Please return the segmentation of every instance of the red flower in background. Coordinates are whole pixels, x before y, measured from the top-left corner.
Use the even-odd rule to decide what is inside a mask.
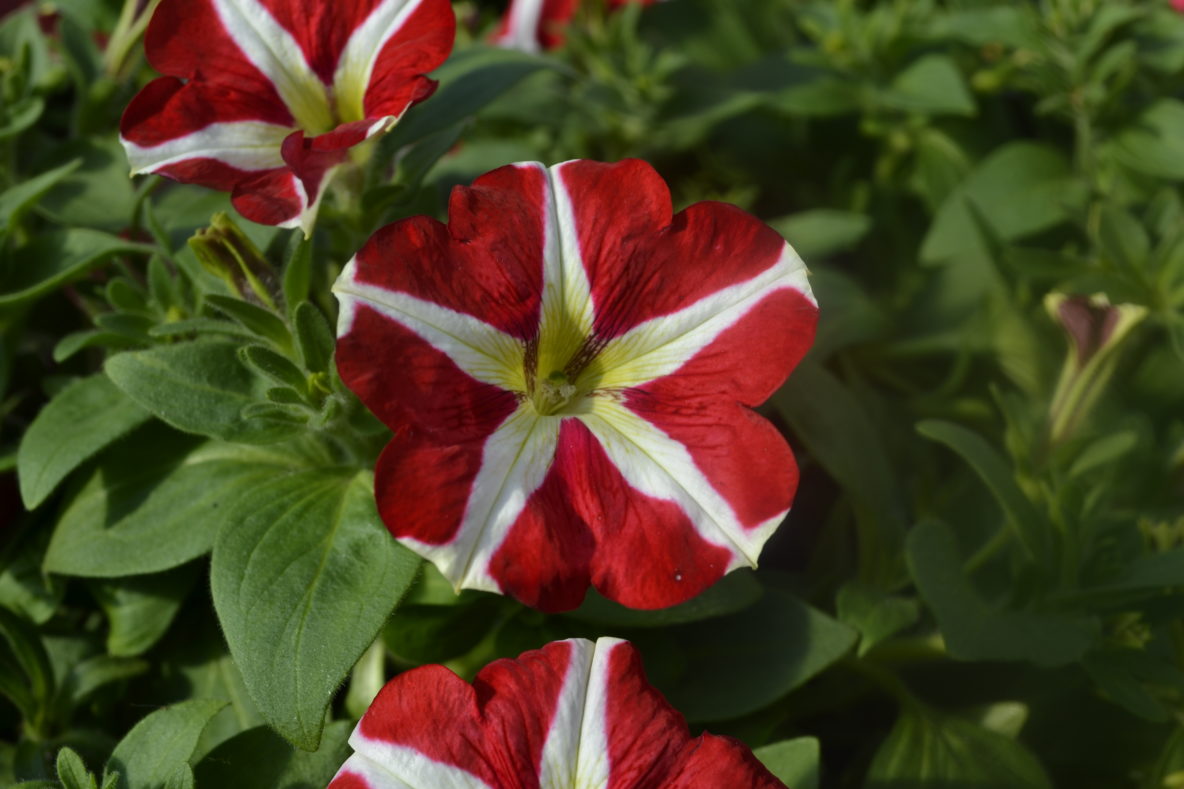
[[[792,453],[778,430],[751,411],[780,385],[811,343],[818,314],[801,260],[775,231],[732,205],[704,202],[673,215],[668,187],[647,163],[633,160],[611,165],[577,160],[548,169],[533,163],[503,167],[452,193],[449,226],[427,217],[409,218],[380,230],[351,261],[334,288],[341,304],[337,361],[343,379],[396,434],[376,465],[376,492],[380,514],[395,537],[432,561],[455,586],[504,592],[547,611],[577,607],[590,581],[609,598],[637,608],[660,608],[692,598],[737,566],[754,566],[762,546],[789,509],[798,478]]]
[[[535,53],[541,49],[552,49],[562,45],[564,38],[564,29],[577,10],[580,0],[512,0],[493,39],[493,43],[499,46]],[[608,0],[608,8],[613,11],[631,2],[638,2],[644,5],[651,5],[658,0]]]
[[[624,789],[784,789],[743,744],[730,738],[704,734],[692,739],[684,720],[647,681],[638,654],[629,643],[604,637],[595,643],[580,639],[556,642],[512,660],[501,659],[482,669],[471,686],[442,666],[424,666],[397,676],[383,688],[349,739],[355,752],[341,768],[328,789],[580,789],[599,787]]]
[[[352,147],[391,128],[411,104],[430,96],[435,84],[423,75],[445,61],[454,40],[455,17],[448,0],[359,0],[343,3],[286,0],[163,0],[148,28],[145,43],[148,62],[165,76],[151,82],[130,102],[121,122],[121,137],[134,173],[159,173],[180,181],[232,192],[233,203],[244,217],[260,223],[311,230],[322,194],[335,169],[347,161]]]

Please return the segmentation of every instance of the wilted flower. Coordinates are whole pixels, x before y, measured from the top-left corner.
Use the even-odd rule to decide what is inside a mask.
[[[501,591],[547,611],[578,606],[590,580],[604,595],[636,608],[658,608],[686,601],[736,567],[755,565],[762,546],[787,513],[798,479],[792,453],[777,429],[751,411],[779,386],[812,342],[818,312],[800,259],[775,231],[733,206],[705,201],[673,216],[668,187],[647,163],[632,160],[613,165],[577,160],[548,169],[533,163],[502,167],[451,194],[449,226],[424,216],[407,219],[380,230],[351,261],[334,288],[341,303],[337,363],[343,379],[396,434],[378,461],[376,487],[379,510],[392,534],[429,559],[458,587]]]
[[[692,738],[681,715],[647,682],[638,653],[629,643],[604,637],[595,643],[580,639],[556,642],[512,660],[498,660],[481,670],[471,686],[442,666],[424,666],[397,676],[383,688],[349,739],[355,752],[342,767],[328,789],[543,789],[609,787],[616,789],[776,789],[785,787],[738,740],[707,734]]]
[[[445,61],[454,39],[455,18],[448,0],[365,0],[349,3],[315,2],[291,3],[280,0],[163,0],[148,26],[145,43],[148,61],[165,76],[150,82],[130,103],[121,122],[121,137],[134,173],[151,173],[232,192],[233,203],[243,216],[256,222],[311,230],[323,192],[336,170],[350,159],[352,147],[391,128],[411,104],[430,96],[435,84],[423,75]]]

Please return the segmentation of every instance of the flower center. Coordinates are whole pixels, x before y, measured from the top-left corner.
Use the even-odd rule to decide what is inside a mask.
[[[531,401],[538,415],[553,415],[563,412],[565,408],[580,396],[580,389],[570,380],[563,370],[554,370],[547,377],[537,381],[531,396]]]

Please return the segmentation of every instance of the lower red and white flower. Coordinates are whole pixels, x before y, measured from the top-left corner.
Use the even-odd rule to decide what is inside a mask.
[[[311,229],[326,185],[358,144],[390,129],[411,105],[430,96],[435,84],[423,75],[443,63],[452,47],[456,21],[449,0],[359,0],[342,4],[328,0],[162,0],[149,25],[145,41],[148,62],[165,76],[148,84],[131,102],[121,120],[121,137],[134,173],[158,173],[180,181],[232,192],[233,205],[248,219],[265,224]]]
[[[798,479],[792,453],[778,430],[751,410],[778,388],[812,342],[818,312],[800,259],[775,231],[734,206],[705,201],[674,215],[667,186],[647,163],[632,159],[615,165],[576,160],[550,168],[531,163],[503,167],[452,193],[449,226],[427,217],[412,217],[380,230],[349,263],[334,288],[341,304],[337,361],[343,379],[395,433],[375,469],[379,512],[395,537],[433,562],[456,586],[503,592],[546,611],[577,607],[591,582],[608,597],[635,608],[662,608],[690,599],[736,567],[755,565],[762,546],[787,513]]]
[[[442,666],[425,666],[397,676],[383,688],[349,739],[355,752],[344,764],[328,789],[741,789],[785,788],[739,741],[706,733],[693,739],[682,716],[647,682],[638,653],[629,643],[604,637],[595,643],[580,639],[556,642],[512,660],[499,660],[482,669],[471,686]]]
[[[513,0],[503,17],[499,27],[492,40],[495,45],[527,52],[537,52],[544,49],[553,49],[562,45],[564,40],[564,29],[576,12],[581,0]],[[632,2],[638,2],[644,5],[651,5],[658,0],[608,0],[607,7],[612,11]]]

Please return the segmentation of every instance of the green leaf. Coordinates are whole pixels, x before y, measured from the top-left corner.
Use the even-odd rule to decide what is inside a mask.
[[[235,529],[223,529],[215,545],[211,569],[212,596],[228,643],[252,697],[269,723],[294,744],[307,750],[317,748],[326,707],[338,685],[370,643],[415,576],[420,559],[391,539],[376,512],[370,475],[350,470],[324,469],[276,476],[257,486],[246,507],[250,509]]]
[[[286,357],[265,347],[257,345],[250,345],[239,349],[240,358],[250,367],[280,384],[302,393],[307,392],[307,380],[305,374],[291,361]]]
[[[294,310],[294,323],[301,357],[306,368],[312,373],[328,371],[335,347],[335,336],[328,322],[321,311],[309,302],[301,302]]]
[[[0,194],[0,239],[4,238],[19,222],[25,211],[47,191],[79,167],[82,159],[75,159],[65,164],[16,184]]]
[[[52,617],[65,591],[65,586],[42,571],[41,564],[50,535],[47,529],[41,529],[37,533],[28,535],[16,546],[9,546],[7,560],[0,574],[0,605],[24,616],[40,626]]]
[[[1085,188],[1074,175],[1067,157],[1058,149],[1032,142],[1013,142],[1000,147],[978,165],[962,186],[950,193],[939,210],[922,243],[920,255],[923,262],[934,263],[986,255],[981,236],[966,201],[972,201],[1000,239],[1010,242],[1066,222],[1076,209],[1084,204]]]
[[[91,695],[104,686],[129,679],[147,672],[151,666],[147,661],[133,658],[104,655],[96,655],[72,666],[66,680],[66,690],[71,708],[78,708],[88,700]]]
[[[770,744],[756,749],[752,752],[774,776],[793,789],[817,789],[819,782],[820,760],[820,748],[818,739],[813,737],[801,737]]]
[[[290,349],[292,342],[291,334],[281,318],[274,313],[268,310],[237,298],[215,294],[211,294],[206,297],[206,301],[259,337],[268,340],[281,349]]]
[[[1116,206],[1106,206],[1100,212],[1098,230],[1102,248],[1111,261],[1132,269],[1140,270],[1146,267],[1151,245],[1149,235],[1143,225],[1128,212]]]
[[[1022,660],[1048,667],[1064,665],[1080,659],[1097,638],[1100,629],[1094,619],[1080,615],[1035,611],[1002,611],[991,608],[976,592],[962,568],[963,563],[952,530],[946,525],[931,520],[916,525],[908,536],[906,546],[908,563],[919,591],[936,618],[950,654],[962,660]]]
[[[1139,439],[1137,432],[1130,430],[1114,433],[1100,438],[1084,447],[1073,462],[1068,472],[1069,477],[1078,477],[1096,469],[1112,464],[1137,446]]]
[[[99,231],[77,228],[44,233],[12,253],[6,263],[7,272],[0,280],[0,308],[30,302],[83,275],[116,254],[154,253],[155,247],[125,240]]]
[[[247,730],[226,741],[210,752],[196,767],[197,786],[224,789],[317,789],[327,785],[351,752],[347,741],[353,726],[349,721],[337,721],[326,725],[319,749],[311,753],[295,749],[269,727],[258,727]]]
[[[938,420],[925,420],[917,424],[917,432],[927,438],[944,444],[963,458],[980,477],[998,501],[1030,559],[1043,559],[1049,555],[1049,542],[1051,526],[1019,488],[1012,475],[1011,467],[998,451],[977,434],[958,425]]]
[[[840,588],[836,598],[837,612],[839,620],[857,629],[861,633],[858,655],[862,656],[879,643],[916,623],[920,616],[920,606],[915,599],[890,595],[852,579]]]
[[[459,51],[433,74],[440,86],[433,97],[434,101],[425,103],[406,115],[384,141],[384,149],[393,151],[458,123],[477,112],[527,76],[543,68],[556,68],[557,61],[508,49],[472,45],[463,51]]]
[[[1052,785],[1040,764],[1025,748],[1012,739],[957,717],[942,717],[918,707],[911,706],[903,708],[895,726],[876,754],[864,785],[866,789],[999,789],[1051,789]]]
[[[115,577],[152,573],[179,566],[209,551],[220,528],[237,524],[242,512],[233,506],[242,497],[250,497],[257,486],[267,479],[308,464],[311,460],[300,446],[284,445],[260,448],[211,443],[195,446],[192,439],[182,438],[160,428],[107,454],[92,476],[65,509],[55,529],[43,564],[48,572],[91,577]]]
[[[886,102],[897,108],[931,114],[975,115],[976,109],[975,103],[956,64],[948,55],[931,54],[919,58],[895,76],[885,97]]]
[[[56,759],[56,772],[59,780],[63,785],[64,789],[97,789],[97,783],[94,777],[86,768],[80,756],[74,750],[64,746],[59,752]]]
[[[184,567],[171,572],[92,582],[89,586],[107,617],[109,626],[106,642],[107,653],[113,656],[133,656],[141,654],[158,641],[170,625],[196,579],[196,567]]]
[[[104,369],[113,382],[135,401],[167,423],[181,430],[244,443],[268,443],[290,436],[290,429],[267,422],[240,418],[241,410],[248,404],[265,400],[266,382],[250,373],[239,361],[236,344],[202,340],[193,342],[118,354],[108,359]]]
[[[769,222],[771,226],[785,237],[803,259],[809,261],[824,258],[849,249],[858,244],[872,227],[871,217],[858,213],[831,209],[815,209],[786,216]]]
[[[40,505],[68,474],[93,455],[147,420],[150,414],[130,400],[101,373],[74,382],[56,395],[38,414],[22,438],[17,463],[21,495],[26,508],[33,509]]]
[[[304,303],[310,293],[312,243],[301,234],[294,233],[292,242],[294,245],[288,257],[282,273],[282,291],[285,305],[289,312],[289,316],[293,317],[297,305]]]
[[[1115,154],[1120,161],[1138,172],[1161,179],[1184,180],[1184,102],[1170,98],[1164,98],[1157,101],[1129,122],[1127,126],[1116,134],[1113,142]]]
[[[383,628],[382,641],[390,652],[400,660],[414,664],[441,663],[466,653],[478,644],[498,622],[497,614],[501,606],[501,601],[492,596],[481,596],[466,605],[443,606],[435,605],[402,605]]]
[[[45,214],[61,225],[87,227],[116,233],[132,224],[137,198],[135,187],[128,175],[128,167],[126,155],[117,137],[113,134],[100,138],[86,137],[68,142],[54,151],[52,161],[57,162],[79,157],[83,160],[81,166],[53,187],[37,205],[38,212]]]
[[[691,721],[734,719],[768,706],[843,656],[855,645],[857,632],[803,603],[795,595],[770,587],[759,602],[739,613],[711,619],[699,624],[676,626],[653,632],[637,631],[633,639],[645,652],[674,650],[686,660],[669,675],[660,673],[672,669],[661,661],[647,661],[647,670],[671,703]]]
[[[582,605],[567,615],[583,620],[607,626],[622,627],[661,627],[692,622],[739,612],[754,604],[763,594],[763,589],[751,570],[741,569],[726,575],[710,588],[685,603],[658,610],[641,610],[631,609],[603,597],[594,590],[590,590]]]
[[[773,399],[773,403],[814,458],[841,486],[861,525],[861,544],[866,552],[861,578],[890,585],[903,573],[898,557],[906,521],[905,506],[901,498],[902,486],[885,449],[880,429],[851,389],[822,366],[808,359],[803,362]]]
[[[190,762],[202,732],[211,719],[226,703],[219,701],[199,699],[185,702],[153,712],[139,722],[117,745],[106,766],[105,773],[119,772],[118,789],[171,789],[185,785]]]
[[[25,725],[38,734],[44,723],[55,689],[56,683],[49,657],[37,631],[28,621],[4,608],[0,608],[0,694],[7,696],[21,712]]]

